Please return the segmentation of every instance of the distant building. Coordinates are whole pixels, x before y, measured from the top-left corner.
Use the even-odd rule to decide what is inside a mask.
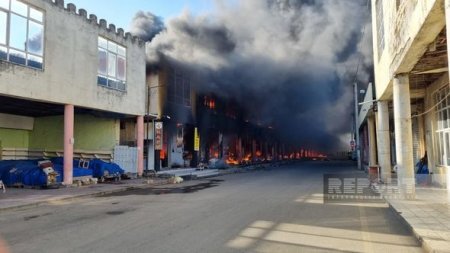
[[[147,82],[149,93],[149,114],[164,125],[162,149],[157,150],[153,158],[153,133],[149,133],[148,146],[150,161],[149,168],[172,167],[196,167],[200,162],[206,163],[212,159],[218,159],[230,164],[278,159],[280,146],[271,128],[267,126],[258,126],[246,119],[246,112],[231,98],[225,99],[213,93],[202,91],[195,84],[196,78],[187,70],[173,62],[164,59],[156,66],[148,67]],[[196,129],[199,137],[199,148],[195,150],[194,138]]]
[[[446,20],[450,20],[450,6],[445,0],[417,0],[413,1],[405,0],[392,1],[372,0],[373,42],[375,73],[375,97],[377,101],[375,105],[377,144],[377,158],[384,180],[389,177],[394,165],[397,169],[397,173],[400,179],[408,178],[413,179],[415,175],[415,164],[427,153],[429,169],[433,172],[433,184],[445,186],[450,190],[450,111],[448,63],[448,28]]]
[[[85,10],[76,8],[73,4],[65,5],[63,0],[2,0],[0,4],[0,159],[23,159],[57,155],[66,157],[64,165],[65,183],[71,183],[72,156],[111,158],[115,146],[124,143],[133,143],[142,149],[143,143],[143,120],[146,113],[145,104],[146,99],[145,72],[145,51],[143,42],[111,24],[107,26],[106,20],[98,20],[92,13],[88,18]],[[138,151],[138,173],[142,173],[143,165],[143,154]],[[127,130],[126,120],[136,122]],[[132,136],[125,135],[126,131],[132,131]]]

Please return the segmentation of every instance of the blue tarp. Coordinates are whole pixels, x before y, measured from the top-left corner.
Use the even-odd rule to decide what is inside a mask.
[[[123,173],[124,175],[124,170],[120,168],[120,166],[114,163],[108,163],[103,161],[99,159],[94,159],[89,162],[89,166],[93,171],[94,177],[99,178],[104,177],[102,176],[111,177],[120,177]]]
[[[6,160],[4,161],[0,161],[0,179],[8,186],[22,185],[29,186],[47,186],[47,176],[38,165],[38,160]],[[81,162],[77,159],[74,159],[73,164],[73,178],[91,176],[99,178],[106,177],[119,177],[125,172],[117,164],[105,162],[99,159],[94,159],[88,162]],[[59,174],[57,177],[57,183],[61,183],[64,177],[63,160],[64,159],[61,157],[51,159],[55,171]]]
[[[3,182],[4,183],[9,186],[21,185],[30,186],[47,186],[47,176],[38,165],[38,160],[19,160],[17,161],[0,161],[0,177]]]
[[[75,178],[80,177],[93,176],[93,171],[90,169],[85,168],[73,167],[73,177]],[[54,164],[53,167],[55,170],[60,176],[62,181],[63,181],[64,173],[63,165],[59,164]]]
[[[89,161],[85,161],[80,163],[80,159],[74,159],[73,165],[74,167],[74,177],[83,176],[83,173],[87,173],[86,170],[90,170],[93,177],[100,178],[104,176],[111,177],[119,177],[126,172],[120,168],[120,166],[114,163],[110,163],[103,161],[99,159],[93,159]],[[63,165],[63,158],[59,157],[57,158],[53,158],[52,161],[55,165],[59,172],[59,166],[56,165]],[[80,168],[80,166],[84,166],[87,168]]]

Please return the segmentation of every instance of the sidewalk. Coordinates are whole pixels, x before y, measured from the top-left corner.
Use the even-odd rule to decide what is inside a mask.
[[[124,191],[132,189],[149,187],[167,184],[167,179],[156,179],[148,180],[144,178],[125,180],[117,182],[89,185],[78,187],[71,187],[55,189],[37,189],[15,188],[7,188],[6,193],[0,193],[0,211],[33,206],[37,206],[41,204],[73,199],[78,198],[105,194]]]
[[[447,190],[435,188],[416,188],[416,199],[412,200],[386,199],[390,206],[411,228],[414,234],[422,244],[422,247],[428,252],[450,252],[450,203],[447,194]]]
[[[117,183],[106,183],[77,187],[73,187],[54,189],[37,189],[15,188],[7,188],[6,194],[0,191],[0,212],[7,210],[36,206],[42,204],[84,197],[100,195],[124,191],[139,188],[145,188],[169,184],[169,180],[166,178],[156,178],[149,180],[145,178],[124,180]],[[232,167],[222,170],[213,170],[209,169],[195,172],[191,169],[165,170],[158,174],[165,174],[169,173],[178,176],[186,174],[186,170],[189,175],[196,174],[200,178],[217,176],[238,173],[244,173],[266,168],[272,165],[267,164],[263,166],[259,165],[244,167]]]

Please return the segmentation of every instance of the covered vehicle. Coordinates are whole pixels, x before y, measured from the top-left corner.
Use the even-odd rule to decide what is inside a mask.
[[[0,178],[6,186],[18,186],[47,187],[57,186],[62,182],[58,172],[54,170],[53,165],[50,161],[44,160],[17,160],[15,161],[0,161]]]

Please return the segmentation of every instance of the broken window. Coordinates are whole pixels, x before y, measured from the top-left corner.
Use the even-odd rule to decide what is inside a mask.
[[[173,68],[169,68],[169,72],[168,92],[167,97],[168,95],[168,101],[177,104],[187,106],[191,106],[191,96],[190,81],[190,77],[186,73],[179,70]]]
[[[43,69],[44,41],[44,35],[43,12],[16,0],[0,0],[0,60],[4,60],[18,64],[27,66],[39,69]]]
[[[113,42],[99,36],[98,41],[98,83],[99,85],[123,91],[127,90],[126,89],[126,48]]]

